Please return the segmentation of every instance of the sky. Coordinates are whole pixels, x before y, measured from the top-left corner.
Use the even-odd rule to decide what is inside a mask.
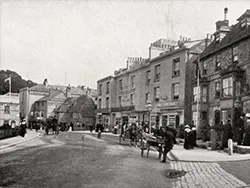
[[[115,70],[126,67],[126,63],[127,57],[139,57],[148,58],[148,50],[150,43],[162,38],[166,38],[174,40],[178,40],[181,35],[195,40],[204,38],[208,33],[215,33],[215,22],[224,19],[224,7],[228,8],[227,18],[231,24],[235,24],[237,19],[250,7],[250,2],[233,0],[229,1],[204,0],[196,1],[187,0],[145,1],[125,1],[111,0],[107,1],[103,0],[94,1],[76,0],[0,0],[0,69],[9,69],[17,72],[24,78],[40,83],[47,77],[49,84],[68,85],[84,85],[95,89],[97,80],[113,74]]]

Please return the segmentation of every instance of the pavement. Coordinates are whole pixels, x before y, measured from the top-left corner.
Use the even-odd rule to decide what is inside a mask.
[[[18,136],[14,137],[1,140],[0,141],[0,150],[1,150],[12,147],[22,144],[26,142],[32,141],[33,140],[40,136],[42,134],[39,132],[34,131],[36,130],[28,130],[27,128],[27,134],[26,132],[25,137]]]
[[[184,149],[183,146],[184,145],[178,144],[177,143],[171,151],[170,160],[180,161],[199,162],[210,162],[229,161],[233,161],[250,160],[250,154],[242,154],[234,153],[231,155],[230,155],[222,150],[215,150],[198,148],[194,147],[196,148],[189,150]]]
[[[205,149],[195,147],[194,149],[188,150],[187,150],[183,148],[183,144],[175,144],[173,149],[169,152],[168,156],[169,160],[176,161],[196,162],[212,162],[229,161],[233,161],[250,160],[250,154],[242,154],[234,153],[231,155],[221,150],[217,150]],[[110,132],[106,132],[102,133],[102,136],[106,136],[113,137],[118,139],[119,135],[120,134],[114,134]],[[76,132],[82,132],[82,133],[95,135],[98,133],[94,132],[90,133],[90,131],[73,131]]]

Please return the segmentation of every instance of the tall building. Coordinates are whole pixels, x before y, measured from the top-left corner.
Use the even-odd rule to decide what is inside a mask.
[[[8,124],[13,126],[18,125],[19,125],[19,94],[17,93],[6,93],[8,94],[2,95],[0,97],[0,126],[4,125],[2,124]]]
[[[120,124],[125,124],[135,122],[145,122],[149,127],[159,125],[170,125],[177,126],[186,123],[191,123],[192,93],[192,77],[194,66],[193,62],[196,58],[189,52],[201,53],[204,48],[205,48],[206,40],[191,41],[192,40],[181,40],[178,47],[167,51],[156,57],[151,59],[133,58],[137,60],[132,65],[118,71],[115,71],[114,75],[101,79],[97,81],[98,89],[98,104],[97,114],[110,131],[117,122]],[[107,88],[109,88],[109,92],[107,94]]]
[[[248,10],[237,19],[238,22],[234,25],[230,26],[227,17],[228,8],[224,8],[224,20],[216,21],[216,30],[214,34],[213,40],[200,56],[199,66],[201,71],[200,88],[200,103],[197,108],[197,99],[198,93],[197,82],[194,82],[193,89],[193,119],[197,125],[197,111],[198,109],[198,125],[218,125],[222,123],[225,124],[227,120],[231,120],[232,126],[239,116],[241,112],[250,112],[250,93],[249,89],[250,79],[250,68],[249,64],[250,60],[250,10]]]

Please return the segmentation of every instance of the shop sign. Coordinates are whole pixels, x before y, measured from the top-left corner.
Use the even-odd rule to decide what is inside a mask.
[[[179,105],[178,101],[173,101],[169,102],[165,102],[158,105],[158,107],[169,107],[178,106]]]

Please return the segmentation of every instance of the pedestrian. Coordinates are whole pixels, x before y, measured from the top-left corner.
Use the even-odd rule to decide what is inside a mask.
[[[91,122],[89,125],[90,132],[92,133],[93,129],[93,126]]]
[[[117,134],[118,126],[117,122],[116,125],[114,127],[114,134]]]
[[[163,158],[161,162],[165,163],[166,162],[166,158],[169,151],[171,151],[174,145],[174,136],[172,132],[167,128],[164,128],[162,129],[163,131],[164,147],[163,152]]]
[[[184,129],[184,149],[188,149],[187,150],[192,148],[191,141],[192,140],[191,137],[191,130],[189,125],[186,125]]]
[[[238,145],[241,145],[243,141],[244,125],[244,119],[243,115],[244,117],[243,113],[236,121],[235,126],[236,124],[236,133],[235,137]]]
[[[231,120],[229,119],[228,119],[226,124],[225,125],[223,133],[222,144],[222,149],[227,148],[228,148],[228,139],[232,139],[233,136],[231,124]]]
[[[191,148],[196,147],[197,147],[197,143],[196,140],[197,134],[196,129],[197,128],[193,127],[191,129]]]
[[[26,132],[27,134],[26,127],[26,123],[27,122],[23,121],[20,126],[20,136],[25,137]]]
[[[246,118],[244,130],[243,143],[244,146],[250,146],[250,113],[246,113],[246,117],[245,115]]]

